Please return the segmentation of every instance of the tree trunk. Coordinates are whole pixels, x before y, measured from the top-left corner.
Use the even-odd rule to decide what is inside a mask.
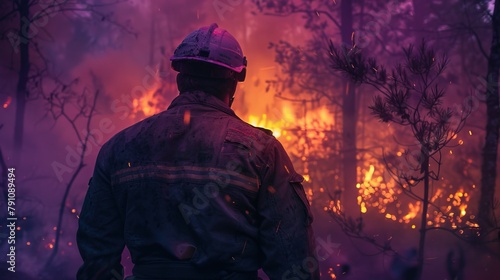
[[[27,84],[30,65],[29,54],[29,42],[30,38],[28,37],[30,26],[29,20],[25,20],[30,18],[29,11],[29,0],[19,0],[19,15],[20,19],[19,32],[19,39],[21,42],[19,46],[20,50],[20,62],[19,75],[16,92],[16,113],[14,133],[14,146],[16,154],[17,154],[21,151],[23,142],[24,126],[24,119],[26,100],[28,95]]]
[[[422,148],[421,154],[424,160],[422,164],[422,168],[424,176],[424,186],[423,205],[421,220],[419,243],[418,255],[417,260],[418,269],[417,274],[417,279],[422,279],[422,275],[424,264],[425,242],[426,237],[427,221],[427,217],[429,201],[429,179],[430,175],[429,170],[429,153],[426,148]]]
[[[151,66],[156,65],[155,60],[155,53],[156,49],[155,44],[156,30],[156,9],[155,2],[152,1],[148,4],[150,4],[150,35],[149,33],[150,37],[149,48],[150,46],[149,55],[149,60],[148,65]]]
[[[499,140],[500,117],[499,100],[499,89],[498,85],[499,81],[500,61],[500,0],[495,0],[492,24],[492,41],[490,54],[488,64],[486,98],[487,115],[486,134],[485,143],[483,149],[483,159],[481,173],[481,193],[479,205],[479,212],[478,216],[480,225],[483,233],[495,226],[494,221],[494,201],[496,182],[497,157]]]
[[[416,44],[419,44],[423,38],[424,20],[426,13],[426,1],[418,0],[412,0],[414,16],[413,14],[413,22],[412,26]]]
[[[355,103],[355,91],[354,84],[350,81],[346,81],[342,101],[343,99],[342,114],[343,129],[342,133],[343,141],[343,176],[344,192],[342,204],[343,204],[348,213],[359,213],[360,209],[357,204],[357,190],[356,186],[357,180],[357,173],[356,169],[357,165],[356,154],[356,120],[357,120]],[[352,9],[352,1],[343,0],[341,3],[341,36],[342,44],[349,47],[352,43],[351,38],[353,30]]]

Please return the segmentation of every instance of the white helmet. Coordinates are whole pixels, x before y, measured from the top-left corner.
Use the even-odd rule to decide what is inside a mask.
[[[170,59],[172,62],[172,68],[176,71],[183,72],[182,62],[199,61],[220,66],[226,69],[232,70],[230,75],[236,80],[241,81],[245,80],[247,61],[238,42],[230,33],[223,29],[219,28],[217,24],[213,23],[208,27],[203,27],[189,34],[174,51],[174,55]]]

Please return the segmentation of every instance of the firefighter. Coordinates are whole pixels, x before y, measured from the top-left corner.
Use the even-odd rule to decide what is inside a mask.
[[[272,279],[319,279],[319,267],[314,252],[311,211],[301,183],[304,179],[294,169],[290,160],[282,146],[269,130],[253,127],[237,117],[231,108],[237,83],[245,80],[247,62],[236,39],[224,29],[213,24],[190,33],[179,45],[171,58],[172,68],[178,72],[177,83],[180,94],[165,111],[148,118],[120,132],[103,145],[99,153],[80,216],[77,237],[78,247],[84,263],[77,272],[77,279],[120,279],[124,273],[120,258],[126,245],[134,263],[132,280],[157,279],[216,279],[257,280],[260,267]]]

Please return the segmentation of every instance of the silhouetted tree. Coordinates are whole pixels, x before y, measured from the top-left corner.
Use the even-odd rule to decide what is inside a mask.
[[[481,195],[479,205],[479,214],[480,224],[483,229],[483,235],[490,229],[497,226],[494,212],[495,208],[495,192],[497,173],[497,165],[499,138],[500,120],[499,87],[500,55],[500,0],[495,0],[492,18],[492,39],[489,58],[488,59],[488,68],[486,78],[487,83],[486,92],[486,102],[487,116],[485,142],[482,153],[483,159],[481,173]]]
[[[17,69],[16,106],[14,133],[14,147],[17,152],[21,150],[23,143],[25,109],[27,100],[34,95],[33,91],[40,88],[36,85],[41,83],[44,78],[56,76],[48,71],[49,67],[46,55],[42,49],[38,38],[46,36],[50,38],[50,31],[45,27],[56,17],[67,16],[70,12],[73,17],[80,12],[91,14],[91,19],[109,23],[131,33],[130,28],[115,21],[111,11],[106,11],[105,7],[123,2],[125,0],[114,0],[98,3],[90,1],[60,0],[45,1],[41,0],[9,0],[0,2],[0,22],[3,28],[0,29],[0,39],[9,43],[11,48],[8,52],[12,55],[10,60],[5,59],[4,66],[13,69]],[[6,65],[9,61],[11,65]]]
[[[99,93],[102,89],[93,75],[94,84],[93,89],[86,88],[80,93],[73,91],[72,86],[78,81],[77,79],[67,85],[61,86],[65,89],[60,88],[56,88],[51,92],[42,96],[49,108],[48,114],[56,121],[60,119],[66,122],[71,128],[79,143],[77,151],[78,155],[78,162],[71,175],[70,179],[66,184],[59,208],[53,247],[51,253],[46,262],[45,266],[48,272],[57,254],[59,247],[64,215],[67,208],[66,203],[71,189],[74,184],[77,177],[85,166],[84,160],[88,146],[93,138],[91,127],[92,120],[96,112],[96,106]],[[81,130],[80,126],[82,123],[85,129]]]
[[[341,188],[332,190],[341,195],[343,206],[359,215],[359,209],[357,202],[357,136],[358,105],[355,84],[348,80],[333,79],[329,70],[327,53],[318,50],[327,50],[327,34],[336,34],[340,35],[334,39],[342,44],[349,45],[354,31],[364,34],[364,43],[384,49],[381,43],[387,43],[383,34],[379,34],[377,28],[381,25],[387,27],[390,23],[400,16],[400,12],[393,9],[398,1],[369,1],[323,1],[289,0],[284,1],[272,0],[253,0],[259,11],[265,15],[276,16],[282,16],[301,15],[304,20],[304,29],[310,31],[311,37],[302,45],[298,46],[284,40],[271,43],[270,47],[276,51],[275,59],[282,68],[282,74],[269,83],[277,90],[279,97],[300,102],[320,103],[325,100],[330,108],[338,108],[342,114],[334,114],[339,117],[338,123],[342,123],[340,153],[342,161],[340,174],[333,176],[328,185],[329,187],[342,186]],[[378,14],[388,14],[381,23]],[[283,97],[285,91],[289,93],[294,97]],[[338,147],[337,143],[332,142],[331,147]],[[387,9],[390,4],[394,4],[391,8],[388,13]],[[369,28],[365,27],[366,22],[370,23]],[[371,16],[370,12],[377,13]],[[331,109],[332,113],[337,109]]]
[[[427,224],[428,218],[430,180],[438,181],[440,177],[442,158],[441,150],[455,137],[464,126],[465,120],[470,113],[470,109],[464,108],[460,111],[455,111],[442,105],[445,91],[439,84],[440,78],[448,62],[445,56],[439,57],[423,43],[416,49],[411,45],[404,49],[404,63],[397,64],[390,72],[383,66],[379,65],[375,59],[366,59],[354,44],[350,49],[345,46],[338,48],[331,42],[330,49],[331,60],[333,69],[345,73],[354,82],[368,84],[375,88],[381,95],[375,96],[374,103],[370,108],[375,116],[383,122],[392,123],[399,125],[408,129],[416,142],[418,150],[406,150],[405,160],[398,163],[388,163],[388,170],[405,193],[423,204],[421,216],[420,235],[418,250],[418,269],[417,274],[421,278],[423,266],[426,234],[429,228]],[[423,183],[423,194],[419,194],[414,188]]]

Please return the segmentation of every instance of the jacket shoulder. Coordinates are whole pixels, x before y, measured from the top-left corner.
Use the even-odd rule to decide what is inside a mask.
[[[263,128],[265,127],[260,127],[252,126],[252,127],[264,132],[266,134],[270,136],[273,136],[273,132],[269,129]]]
[[[256,127],[249,124],[243,121],[238,119],[229,122],[228,127],[226,138],[228,140],[240,143],[250,147],[258,143],[261,145],[266,145],[273,142],[277,141],[273,134],[271,130],[260,127]]]

